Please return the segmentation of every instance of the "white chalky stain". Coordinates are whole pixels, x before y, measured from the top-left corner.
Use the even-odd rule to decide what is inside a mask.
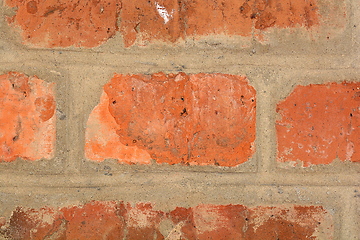
[[[174,10],[171,11],[171,14],[169,14],[165,7],[160,5],[156,2],[155,3],[156,7],[159,14],[164,20],[164,23],[167,24],[167,23],[173,16],[173,14]]]

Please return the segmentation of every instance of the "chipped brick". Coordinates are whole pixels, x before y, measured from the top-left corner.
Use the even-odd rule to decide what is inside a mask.
[[[43,158],[52,158],[54,154],[56,131],[55,126],[56,122],[55,109],[55,99],[53,90],[54,84],[45,82],[39,79],[35,76],[30,78],[20,73],[11,72],[0,76],[0,97],[1,101],[0,108],[0,130],[2,134],[0,136],[0,151],[1,159],[6,162],[14,161],[18,157],[29,160],[37,160]]]
[[[84,205],[63,207],[57,210],[46,207],[39,210],[19,207],[14,210],[4,232],[0,232],[4,236],[16,239],[43,239],[51,237],[55,239],[120,239],[124,238],[131,239],[213,239],[333,239],[334,229],[332,216],[322,206],[301,206],[297,205],[281,206],[265,206],[249,207],[241,205],[224,205],[202,204],[191,208],[177,207],[171,211],[165,213],[154,209],[154,204],[137,202],[133,207],[130,203],[112,201],[93,201]],[[159,230],[160,222],[169,220],[174,223],[174,229],[167,236],[163,236]]]
[[[20,27],[23,43],[38,47],[66,47],[70,46],[81,47],[95,47],[101,45],[114,35],[118,29],[117,21],[120,20],[120,29],[126,48],[134,44],[144,45],[149,42],[160,41],[173,43],[188,38],[198,38],[209,35],[246,36],[252,36],[254,28],[261,32],[271,27],[284,28],[302,27],[309,28],[319,25],[319,14],[316,0],[307,1],[285,0],[262,1],[246,0],[183,0],[179,1],[175,0],[168,1],[160,0],[138,0],[134,1],[126,0],[102,0],[87,2],[68,1],[20,0],[7,0],[6,5],[16,8],[16,15],[8,19],[9,23]]]
[[[21,28],[21,32],[23,43],[37,47],[66,47],[70,46],[81,47],[95,47],[105,42],[114,35],[117,28],[117,19],[121,6],[121,2],[117,0],[82,1],[68,0],[52,1],[44,0],[6,0],[8,6],[17,8],[15,16],[8,19],[9,22]]]
[[[126,222],[126,211],[125,206],[121,201],[120,203],[113,201],[109,202],[101,201],[93,201],[81,206],[77,206],[67,207],[60,209],[66,222],[66,239],[122,239],[124,236],[124,230]]]
[[[356,151],[360,146],[359,136],[360,116],[359,106],[360,84],[351,82],[342,82],[344,83],[313,84],[306,86],[297,86],[291,94],[284,100],[278,104],[277,111],[282,118],[276,122],[278,152],[277,161],[282,162],[292,162],[295,166],[299,160],[304,165],[302,166],[307,167],[313,164],[329,164],[338,157],[342,161],[348,160],[354,162],[360,162],[360,151]]]
[[[154,239],[159,240],[164,238],[159,230],[159,226],[164,214],[162,211],[158,211],[153,209],[152,203],[137,203],[135,207],[132,207],[131,204],[127,204],[128,218],[127,232],[126,239],[141,239],[145,240],[149,239],[150,240]]]
[[[102,96],[102,102],[94,110],[88,122],[86,145],[87,158],[95,160],[116,157],[121,163],[123,158],[131,149],[127,148],[117,157],[113,154],[106,155],[106,151],[101,150],[101,146],[119,146],[118,140],[122,145],[135,147],[133,151],[139,151],[135,148],[144,150],[159,163],[201,165],[236,166],[248,160],[254,152],[256,104],[255,90],[249,85],[245,77],[220,74],[204,74],[188,75],[182,74],[165,76],[162,72],[151,76],[139,75],[116,75],[104,88],[106,96]],[[102,128],[113,129],[111,134],[102,134]],[[149,161],[140,160],[141,164]],[[125,160],[124,162],[133,162],[133,160]],[[137,153],[131,153],[130,157]]]
[[[12,239],[44,239],[49,236],[53,234],[60,229],[61,223],[60,216],[57,211],[52,208],[46,207],[39,209],[26,208],[18,207],[13,212],[9,222],[9,227],[5,233]]]
[[[151,159],[149,154],[144,150],[140,149],[135,146],[127,146],[121,143],[117,133],[120,129],[119,125],[117,124],[115,120],[109,112],[108,108],[109,104],[109,99],[107,95],[103,93],[99,104],[91,113],[87,122],[86,134],[85,153],[86,158],[100,162],[107,158],[118,159],[120,163],[135,164],[151,164]]]
[[[269,207],[255,207],[249,209],[248,224],[245,239],[313,239],[333,239],[333,235],[334,229],[331,216],[322,206],[299,206],[295,205],[293,206]]]

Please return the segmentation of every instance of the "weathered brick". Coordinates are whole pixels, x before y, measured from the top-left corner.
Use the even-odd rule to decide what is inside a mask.
[[[160,233],[159,228],[160,223],[164,215],[165,214],[161,211],[154,210],[151,203],[138,203],[133,208],[129,202],[127,208],[128,212],[128,216],[127,231],[126,239],[152,240],[155,239],[157,240],[164,239],[164,236]]]
[[[174,42],[179,39],[184,39],[185,35],[185,13],[182,1],[174,0],[161,0],[157,1],[151,0],[138,0],[134,1],[130,0],[122,0],[123,6],[121,13],[121,21],[120,30],[124,39],[125,46],[128,47],[134,44],[137,39],[140,45],[142,45],[148,41],[159,40],[167,42]]]
[[[44,239],[48,236],[53,234],[58,231],[62,232],[61,231],[62,224],[59,213],[53,208],[46,207],[39,209],[35,209],[18,207],[14,210],[10,219],[8,227],[3,233],[3,234],[11,239]],[[59,235],[64,236],[63,233]]]
[[[37,160],[43,158],[52,158],[54,155],[56,125],[55,104],[55,99],[53,90],[54,84],[45,82],[35,76],[30,78],[21,73],[10,72],[0,76],[0,133],[0,151],[1,159],[6,162],[14,161],[18,157],[29,160]]]
[[[334,229],[333,228],[331,215],[321,207],[313,206],[288,206],[266,207],[255,207],[249,208],[242,205],[221,205],[201,204],[194,208],[177,208],[169,213],[174,224],[181,224],[181,233],[183,238],[190,239],[280,239],[316,239],[316,237],[327,239],[332,239]]]
[[[258,1],[252,0],[173,0],[169,1],[141,0],[132,1],[128,0],[101,0],[88,2],[84,1],[64,1],[6,0],[8,6],[17,8],[15,17],[9,18],[9,22],[21,28],[23,43],[38,47],[61,47],[74,46],[95,47],[105,42],[117,32],[117,20],[120,19],[120,29],[126,48],[132,45],[137,41],[140,45],[155,41],[174,42],[188,38],[197,38],[208,35],[251,36],[254,28],[261,31],[272,27],[283,28],[303,27],[308,28],[319,25],[319,14],[316,0],[307,1],[287,0]]]
[[[8,6],[17,8],[15,16],[8,19],[9,23],[13,23],[15,26],[19,26],[22,30],[21,34],[24,44],[28,44],[37,47],[64,47],[73,46],[78,47],[82,46],[87,47],[95,47],[105,42],[114,35],[117,28],[117,19],[121,6],[121,2],[117,0],[82,1],[68,0],[12,0],[5,0]]]
[[[111,81],[105,85],[102,100],[90,116],[86,133],[86,158],[100,161],[106,158],[117,158],[119,162],[132,163],[150,163],[149,155],[159,163],[201,165],[236,166],[248,160],[254,152],[256,104],[255,89],[249,85],[245,77],[222,74],[206,74],[186,75],[182,73],[176,75],[172,74],[167,75],[160,73],[151,76],[139,75],[115,75]],[[136,156],[141,158],[137,161]]]
[[[300,206],[297,205],[293,206],[269,207],[260,206],[249,209],[247,230],[245,239],[303,239],[333,239],[333,235],[334,229],[332,221],[332,217],[322,206]]]
[[[114,118],[110,113],[108,109],[109,101],[108,95],[103,92],[99,105],[95,107],[89,117],[87,124],[86,133],[85,154],[86,158],[100,162],[107,158],[119,159],[119,162],[130,164],[150,164],[151,160],[150,155],[144,150],[142,150],[134,146],[127,146],[121,143],[117,133],[120,129]]]
[[[0,231],[0,235],[14,239],[44,239],[51,236],[52,239],[123,239],[125,234],[125,239],[200,239],[283,239],[333,239],[334,230],[332,217],[322,206],[300,206],[296,205],[282,206],[270,206],[248,207],[241,205],[223,205],[203,204],[188,208],[178,207],[166,213],[155,209],[151,203],[138,203],[132,207],[130,203],[97,201],[93,201],[84,205],[64,207],[56,210],[52,208],[45,207],[40,209],[23,208],[19,207],[13,211],[11,218]],[[161,222],[170,220],[174,225],[166,230],[166,237],[159,229]]]
[[[353,82],[341,82],[343,83],[313,84],[306,86],[297,86],[291,94],[284,100],[278,104],[277,111],[282,118],[276,122],[278,152],[277,157],[277,161],[282,162],[292,162],[295,166],[300,160],[305,168],[313,164],[329,164],[338,157],[342,161],[348,160],[354,162],[360,162],[360,151],[356,150],[360,147],[359,135],[360,137],[360,113],[359,109],[360,91],[360,84]]]
[[[244,239],[246,231],[244,231],[244,226],[247,224],[245,220],[247,212],[247,208],[242,205],[220,205],[202,204],[192,208],[187,209],[183,208],[177,208],[170,213],[171,218],[174,222],[174,224],[181,224],[181,230],[182,236],[188,239]]]
[[[115,201],[93,201],[84,205],[67,207],[59,209],[66,224],[66,239],[116,239],[122,239],[124,236],[124,231],[127,218],[125,205],[121,202],[119,203]]]

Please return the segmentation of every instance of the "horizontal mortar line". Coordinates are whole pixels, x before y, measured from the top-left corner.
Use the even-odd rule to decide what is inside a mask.
[[[139,58],[147,61],[153,59],[158,62],[159,56],[156,52],[152,52],[148,56],[144,55],[148,51],[143,51],[123,53],[111,53],[89,52],[79,52],[65,51],[61,50],[62,54],[58,54],[54,55],[53,51],[48,52],[53,55],[44,54],[40,51],[35,51],[39,54],[27,54],[20,56],[23,59],[30,60],[34,58],[34,56],[41,56],[51,58],[57,57],[58,58],[65,58],[68,56],[94,56],[91,58],[95,58],[101,56],[105,61],[108,55],[112,58],[117,55],[120,57],[128,57],[131,59],[135,59]],[[290,56],[288,55],[280,55],[262,54],[251,56],[246,55],[248,54],[236,53],[223,53],[220,51],[218,52],[214,52],[213,55],[221,55],[222,59],[226,60],[227,58],[238,59],[245,61],[251,60],[257,63],[259,59],[262,60],[261,66],[265,62],[270,59],[275,59],[280,62],[286,60],[300,61],[304,61],[309,62],[309,57],[313,56],[315,59],[319,55],[311,55],[307,54]],[[178,61],[182,59],[186,60],[189,59],[208,60],[214,62],[214,57],[199,57],[199,54],[191,52],[189,53],[185,52],[181,52],[179,57],[179,54],[169,55],[163,57],[164,62],[167,59],[174,60]],[[311,61],[320,63],[321,59],[328,63],[331,60],[347,59],[347,62],[354,61],[358,59],[358,54],[353,54],[351,55],[325,55],[324,57],[320,57]],[[72,59],[72,61],[78,62],[82,62],[82,60],[77,60]],[[224,60],[219,60],[220,62]]]
[[[191,181],[191,185],[206,184],[221,186],[223,185],[234,186],[243,185],[255,185],[259,186],[288,185],[329,186],[360,186],[360,179],[359,175],[351,176],[347,175],[342,177],[337,175],[333,176],[326,176],[325,180],[319,181],[318,178],[324,178],[324,175],[316,175],[310,178],[304,179],[303,175],[299,178],[288,180],[292,177],[300,177],[295,175],[289,175],[282,177],[265,175],[262,180],[258,178],[261,176],[256,176],[250,177],[242,176],[242,179],[233,179],[233,176],[220,176],[222,177],[207,176],[203,177],[200,181],[192,179],[200,176],[193,176],[185,175],[172,179],[167,175],[152,174],[148,177],[139,177],[138,173],[126,178],[125,177],[109,176],[96,176],[91,178],[85,176],[79,177],[49,176],[17,178],[13,180],[10,176],[5,177],[1,175],[1,186],[33,186],[33,185],[51,188],[56,187],[72,188],[81,187],[104,187],[117,186],[120,184],[125,184],[131,186],[139,186],[143,185],[148,186],[162,186],[172,184],[181,184],[185,182]],[[349,177],[354,178],[349,180]],[[51,184],[48,182],[54,182]]]
[[[159,52],[163,53],[165,49],[166,50],[180,54],[196,51],[203,52],[211,51],[214,52],[222,52],[227,51],[224,55],[232,55],[245,54],[243,53],[249,54],[252,47],[244,48],[239,48],[235,49],[231,48],[210,48],[188,47],[180,47],[178,46],[174,48],[170,46],[166,48],[157,49],[149,47],[142,48],[132,49],[123,48],[122,50],[112,51],[104,50],[106,51],[97,50],[93,48],[81,49],[70,49],[58,47],[52,48],[34,48],[24,47],[24,49],[18,49],[14,51],[42,52],[51,53],[55,51],[80,53],[91,54],[127,54],[131,55],[136,54],[142,55],[143,53],[150,52],[156,53]],[[286,54],[282,54],[260,53],[256,53],[252,56],[289,56]],[[323,54],[326,56],[333,56],[337,57],[347,55],[343,53],[330,53],[328,54]],[[308,53],[299,53],[299,56],[309,56]],[[354,50],[349,53],[354,54],[357,49]],[[311,55],[318,56],[318,54],[310,54]],[[229,50],[232,53],[227,53]]]
[[[345,70],[349,70],[360,69],[360,67],[350,67],[346,66],[334,67],[326,67],[328,66],[320,67],[299,67],[299,62],[295,63],[273,64],[240,63],[236,63],[232,62],[232,63],[221,64],[217,63],[216,66],[210,68],[229,67],[239,66],[250,67],[260,67],[258,66],[267,67],[281,67],[293,69],[306,70],[319,70],[328,71]],[[55,67],[61,69],[70,66],[74,67],[74,64],[79,64],[84,65],[93,66],[93,62],[85,61],[80,61],[72,60],[70,64],[68,59],[58,59],[55,61],[49,61],[44,65],[43,61],[28,59],[20,60],[11,62],[7,61],[0,61],[0,64],[20,64],[25,66],[30,64],[24,64],[24,60],[27,62],[31,62],[31,65],[37,64],[41,67],[45,67],[51,64],[60,64],[63,66]],[[115,65],[113,61],[107,60],[96,63],[99,67],[103,66],[108,67],[134,68],[134,64],[128,65],[116,64]],[[156,61],[151,65],[139,62],[135,62],[139,60],[134,60],[135,64],[139,64],[136,66],[142,66],[145,68],[151,66],[156,66],[156,68],[171,68],[168,70],[173,70],[171,66],[167,66],[167,63],[163,64]],[[191,67],[183,69],[183,71],[194,70],[200,70],[204,71],[204,67],[199,64],[201,66],[195,67]],[[206,66],[206,63],[202,64]],[[312,63],[307,65],[313,65]],[[44,59],[47,57],[43,57]],[[305,62],[305,58],[303,61]],[[209,69],[209,67],[206,68]]]
[[[216,67],[207,67],[206,70],[212,69],[213,68],[215,70],[205,71],[204,70],[204,68],[200,66],[201,67],[191,67],[183,69],[181,72],[190,72],[188,71],[196,72],[214,72],[217,68],[228,67],[232,67],[236,66],[245,67],[249,66],[250,67],[254,67],[265,66],[262,64],[244,64],[238,63],[240,64],[236,64],[232,63],[234,64],[217,65]],[[328,71],[349,70],[360,69],[360,67],[358,68],[351,68],[347,67],[339,68],[319,68],[321,67],[315,68],[297,67],[293,67],[298,65],[299,64],[292,66],[290,65],[264,65],[267,67],[286,67],[287,69],[296,70],[317,70]],[[109,65],[111,64],[98,64],[97,66],[103,66],[115,68],[117,67],[122,68],[134,68],[134,65],[128,65],[130,66],[122,65],[113,65],[112,63],[110,67]],[[164,65],[165,66],[158,65],[154,68],[158,69],[159,68],[165,68],[161,71],[171,71],[176,70]],[[93,63],[85,62],[76,62],[82,65],[86,65],[93,66]],[[62,67],[67,66],[74,66],[74,64],[69,64],[68,62],[64,62]],[[142,64],[140,65],[147,69],[150,65]],[[220,71],[223,72],[228,72],[226,71]]]
[[[168,188],[170,192],[174,188],[172,187],[167,188],[168,184],[166,186],[162,185],[137,184],[136,184],[125,184],[121,182],[117,184],[97,185],[91,185],[87,184],[72,186],[60,185],[62,186],[44,185],[35,184],[33,185],[4,185],[0,187],[0,193],[2,188],[14,187],[19,188],[27,188],[32,189],[30,188],[53,189],[85,189],[108,188],[120,188],[124,191],[129,191],[134,192],[134,187],[150,187],[161,188],[164,192]],[[214,184],[203,186],[198,186],[202,189],[205,188],[230,187],[244,187],[248,186],[259,187],[290,187],[295,186],[318,187],[359,187],[360,184],[343,184],[339,185],[321,184],[316,185],[312,184],[307,184],[301,183],[295,184],[283,184],[279,183],[269,184],[271,183],[265,184],[248,184],[242,183],[244,184]],[[180,184],[176,184],[176,189],[186,189],[188,188],[187,184],[186,186],[179,187]],[[197,186],[193,183],[191,186],[193,190],[190,191],[196,190]],[[121,184],[121,186],[118,185]]]

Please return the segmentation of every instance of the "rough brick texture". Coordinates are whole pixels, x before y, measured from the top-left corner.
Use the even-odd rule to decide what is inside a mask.
[[[221,34],[231,36],[251,36],[254,28],[258,33],[271,27],[290,28],[302,26],[308,28],[319,24],[319,14],[316,0],[274,0],[270,1],[264,0],[257,1],[253,0],[173,0],[169,1],[127,0],[72,1],[18,0],[5,0],[8,6],[17,8],[15,17],[9,18],[9,22],[21,28],[24,43],[39,47],[61,47],[74,46],[95,47],[105,42],[116,33],[118,27],[116,22],[120,19],[119,29],[123,37],[125,46],[131,46],[137,41],[140,45],[157,40],[168,42],[174,42],[178,40],[215,34]]]
[[[100,161],[106,158],[117,158],[119,162],[134,163],[149,163],[150,157],[154,159],[159,163],[201,165],[236,166],[248,160],[254,152],[256,104],[255,90],[248,83],[245,77],[222,74],[204,74],[188,75],[181,73],[176,75],[159,73],[151,76],[139,75],[115,75],[111,81],[105,85],[101,103],[94,110],[89,119],[86,135],[86,154],[87,158]]]
[[[360,144],[359,138],[360,136],[360,110],[359,106],[360,96],[360,84],[352,82],[343,82],[341,83],[332,83],[317,85],[313,84],[306,86],[297,86],[291,94],[283,101],[278,104],[277,111],[280,115],[281,119],[277,121],[276,127],[277,131],[278,153],[277,160],[281,162],[294,162],[301,161],[305,167],[314,164],[329,164],[338,157],[342,161],[349,160],[353,162],[360,162],[360,151],[358,151]]]
[[[154,210],[154,206],[150,203],[138,203],[134,206],[115,201],[107,202],[93,201],[84,205],[64,207],[60,209],[46,207],[39,209],[35,209],[19,207],[13,211],[11,218],[4,225],[0,233],[4,236],[16,239],[44,239],[50,236],[54,239],[124,239],[167,239],[270,239],[332,239],[334,230],[332,216],[321,206],[296,206],[256,207],[248,207],[241,205],[220,205],[204,204],[188,208],[178,207],[171,211],[165,212]],[[161,230],[160,225],[164,220],[173,223],[166,229]]]
[[[13,23],[21,28],[22,32],[21,34],[24,43],[36,47],[64,47],[73,46],[95,47],[107,41],[110,37],[114,35],[117,28],[117,20],[121,5],[120,1],[114,0],[85,1],[65,0],[55,1],[57,0],[6,0],[7,5],[17,8],[16,15],[8,19],[9,23]]]
[[[20,73],[11,72],[0,76],[0,152],[1,160],[7,162],[13,161],[18,157],[29,160],[37,160],[41,158],[52,158],[54,154],[55,138],[55,125],[56,121],[55,108],[55,99],[53,90],[54,84],[45,82],[35,76],[30,78]]]

